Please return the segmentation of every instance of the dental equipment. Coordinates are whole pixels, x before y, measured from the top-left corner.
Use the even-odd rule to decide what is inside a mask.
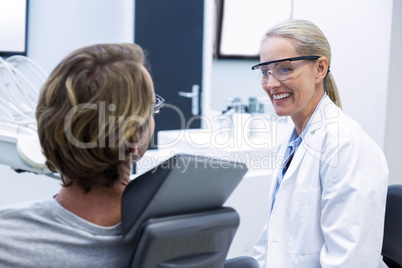
[[[57,177],[48,170],[45,164],[46,160],[42,152],[37,133],[37,127],[35,115],[36,104],[39,96],[39,89],[43,84],[47,76],[40,66],[30,59],[23,56],[13,56],[6,59],[0,58],[0,163],[9,166],[18,172],[30,172]]]

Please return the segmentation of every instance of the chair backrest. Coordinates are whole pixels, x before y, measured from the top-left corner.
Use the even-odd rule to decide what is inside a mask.
[[[388,190],[386,206],[384,229],[384,234],[382,252],[383,258],[386,263],[389,267],[402,267],[402,185],[389,185]]]
[[[224,266],[224,268],[260,268],[260,266],[258,262],[253,258],[249,256],[242,256],[234,258],[225,261]]]
[[[136,249],[132,263],[132,267],[152,268],[161,267],[202,267],[221,268],[239,222],[238,214],[232,208],[223,208],[224,203],[239,183],[247,171],[246,166],[242,164],[205,157],[186,155],[176,155],[155,168],[133,180],[127,187],[123,195],[122,204],[122,226],[124,239]],[[205,264],[200,266],[200,262]]]
[[[131,267],[156,268],[173,268],[177,267],[196,268],[222,268],[224,264],[229,248],[239,223],[239,216],[232,208],[222,208],[209,211],[155,219],[151,219],[146,223],[132,262]]]

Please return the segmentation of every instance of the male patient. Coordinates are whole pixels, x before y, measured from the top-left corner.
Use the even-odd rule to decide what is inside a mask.
[[[46,200],[4,207],[0,208],[0,267],[127,267],[132,256],[132,248],[122,241],[121,228],[121,200],[123,192],[129,182],[130,168],[133,160],[138,160],[146,151],[154,129],[153,113],[161,107],[161,98],[155,98],[153,83],[150,75],[144,67],[144,56],[141,48],[134,44],[99,44],[76,50],[66,57],[53,71],[42,89],[36,111],[39,139],[50,170],[61,174],[62,187],[59,193]]]

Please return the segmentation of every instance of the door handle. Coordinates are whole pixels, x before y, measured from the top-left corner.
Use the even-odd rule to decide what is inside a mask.
[[[178,94],[180,96],[188,98],[192,98],[192,115],[197,116],[195,115],[199,115],[199,85],[195,84],[192,87],[192,92],[187,92],[179,91]]]

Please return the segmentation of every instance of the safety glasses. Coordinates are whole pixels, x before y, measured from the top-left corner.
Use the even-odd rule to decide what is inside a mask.
[[[157,94],[155,94],[155,97],[156,101],[154,105],[153,103],[153,113],[156,114],[160,113],[161,110],[165,103],[165,102],[164,98],[163,98]]]
[[[268,83],[270,76],[273,75],[278,81],[282,82],[297,77],[302,71],[304,64],[304,60],[317,60],[321,56],[302,56],[300,57],[296,57],[277,60],[265,62],[252,66],[252,69],[256,75],[257,78],[260,83],[264,84]]]

